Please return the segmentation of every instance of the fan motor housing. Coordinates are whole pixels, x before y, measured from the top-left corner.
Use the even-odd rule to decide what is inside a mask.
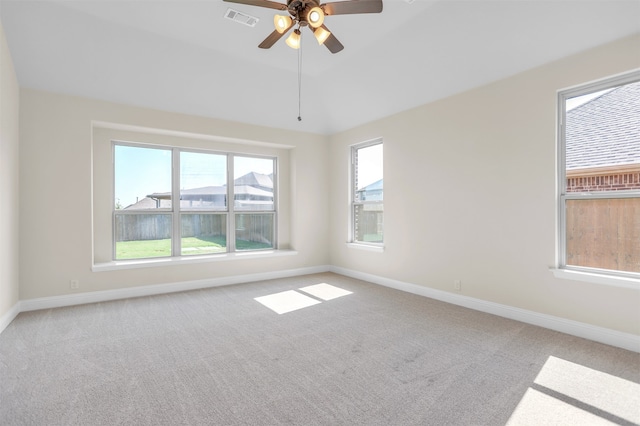
[[[308,24],[306,17],[308,11],[314,7],[318,7],[320,3],[316,0],[287,0],[287,8],[289,12],[301,26],[307,26]]]

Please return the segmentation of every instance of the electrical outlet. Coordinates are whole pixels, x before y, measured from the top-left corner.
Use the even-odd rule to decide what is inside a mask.
[[[461,291],[461,281],[459,280],[455,280],[454,283],[454,289],[457,291]]]
[[[75,290],[79,289],[79,280],[74,279],[69,281],[69,285],[71,290]]]

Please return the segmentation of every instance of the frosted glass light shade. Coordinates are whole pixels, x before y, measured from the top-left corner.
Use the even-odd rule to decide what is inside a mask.
[[[288,16],[279,15],[275,15],[274,20],[274,24],[276,31],[281,34],[283,33],[290,27],[292,23],[292,19]]]
[[[322,45],[331,34],[332,33],[328,31],[321,27],[317,28],[313,31],[313,32],[319,44]]]
[[[301,34],[299,29],[295,29],[291,34],[286,40],[287,45],[292,48],[295,49],[299,49],[300,47],[300,34]]]

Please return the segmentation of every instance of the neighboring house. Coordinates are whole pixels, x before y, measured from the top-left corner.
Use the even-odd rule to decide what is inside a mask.
[[[615,88],[571,110],[566,113],[566,160],[567,192],[585,192],[640,189],[640,115],[636,114],[640,107],[640,82]]]
[[[271,175],[267,175],[251,172],[241,177],[236,179],[234,188],[235,198],[235,207],[249,210],[256,207],[273,204],[273,183]],[[181,190],[180,207],[186,209],[214,209],[218,208],[222,209],[226,208],[227,186],[208,186],[206,187],[194,188]],[[141,200],[124,208],[128,210],[137,210],[163,208],[171,208],[171,192],[149,194]]]
[[[254,208],[259,210],[267,206],[273,205],[273,190],[265,190],[248,185],[239,185],[237,183],[234,189],[235,197],[235,207],[250,210]]]
[[[381,180],[376,181],[357,191],[360,201],[379,201],[383,200],[383,179],[379,179]]]
[[[267,175],[254,172],[250,172],[234,180],[236,187],[242,185],[246,185],[255,188],[261,189],[273,193],[273,175]]]

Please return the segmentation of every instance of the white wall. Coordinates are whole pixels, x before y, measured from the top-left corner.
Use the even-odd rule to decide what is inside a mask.
[[[79,292],[87,292],[157,284],[186,282],[327,265],[328,225],[328,143],[323,136],[253,126],[199,117],[182,115],[22,89],[20,100],[20,158],[21,224],[20,299],[28,299],[71,294],[69,280],[80,280]],[[109,233],[110,219],[91,209],[107,205],[111,210],[110,187],[111,177],[92,169],[92,148],[97,149],[94,165],[110,167],[110,155],[104,155],[105,145],[109,153],[110,133],[119,132],[93,127],[92,121],[194,134],[199,138],[154,136],[140,132],[121,131],[125,138],[155,138],[163,143],[170,139],[186,146],[220,148],[220,143],[210,140],[216,137],[249,140],[254,145],[226,143],[238,152],[263,153],[272,150],[270,144],[283,144],[293,147],[285,150],[282,210],[283,217],[289,225],[281,231],[285,245],[297,251],[296,255],[279,257],[164,266],[140,269],[92,272],[93,262],[92,219],[103,244]],[[95,260],[104,261],[104,248],[97,248]]]
[[[454,293],[454,280],[462,280],[462,295],[629,333],[640,335],[640,291],[554,278],[549,269],[556,261],[556,102],[558,90],[640,67],[640,35],[612,43],[449,98],[420,107],[332,136],[330,160],[334,168],[331,177],[331,216],[330,263],[339,267]],[[346,244],[349,215],[348,180],[349,145],[377,137],[384,137],[385,251],[380,253],[348,248]]]
[[[18,135],[19,89],[12,61],[2,26],[0,24],[0,332],[4,328],[1,319],[17,304],[19,297],[19,266],[18,262],[19,242],[18,230],[19,224],[18,206],[19,202],[18,174],[19,167],[18,163],[19,154]]]

